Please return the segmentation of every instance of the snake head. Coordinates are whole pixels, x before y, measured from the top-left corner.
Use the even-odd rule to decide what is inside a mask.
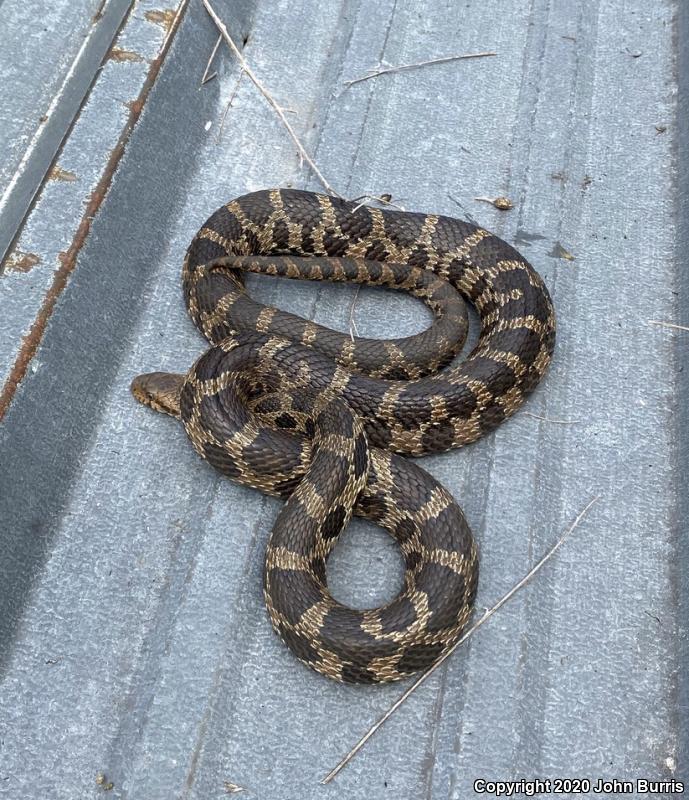
[[[181,417],[180,406],[180,397],[183,384],[186,376],[181,374],[160,372],[153,372],[136,376],[130,385],[130,389],[134,397],[144,405],[177,418]]]

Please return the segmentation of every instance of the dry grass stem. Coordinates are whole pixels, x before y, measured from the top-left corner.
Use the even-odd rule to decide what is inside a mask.
[[[356,303],[361,289],[361,284],[356,284],[355,292],[349,310],[349,331],[350,339],[354,342],[354,337],[359,335],[354,316]]]
[[[345,82],[344,86],[349,87],[357,83],[365,81],[383,74],[393,73],[410,70],[426,66],[460,60],[497,56],[497,52],[479,52],[478,53],[449,56],[408,64],[374,69],[365,75]]]
[[[689,327],[677,324],[667,322],[663,321],[649,320],[648,324],[660,326],[669,328],[677,330],[689,331]]]
[[[402,211],[406,210],[403,206],[392,201],[392,195],[388,193],[385,193],[379,196],[369,195],[364,195],[354,198],[349,202],[358,203],[352,210],[352,213],[356,212],[362,207],[366,205],[370,202],[377,202],[381,204],[395,208]]]
[[[203,75],[201,79],[201,86],[212,79],[217,76],[217,72],[215,72],[211,75],[208,74],[211,65],[214,59],[220,44],[222,40],[222,36],[220,34],[212,51],[205,68]]]
[[[218,144],[222,135],[223,129],[228,113],[237,94],[241,80],[244,74],[244,70],[241,69],[238,77],[224,110],[216,138],[216,144]]]
[[[563,419],[553,418],[548,417],[539,415],[531,412],[526,411],[522,411],[521,414],[523,416],[527,416],[538,420],[555,424],[567,425],[571,425],[578,424],[578,420]]]
[[[556,553],[570,535],[579,525],[593,505],[599,500],[601,496],[596,496],[582,509],[571,524],[554,544],[520,581],[516,584],[497,602],[480,617],[442,657],[428,670],[420,676],[376,722],[327,776],[320,783],[327,784],[346,766],[376,732],[400,707],[416,689],[430,677],[445,660],[521,589],[527,584]]]
[[[295,144],[301,159],[308,164],[327,192],[336,196],[341,197],[327,181],[307,152],[287,119],[283,110],[256,76],[241,52],[230,36],[226,27],[207,0],[202,0],[204,6],[211,18],[237,59],[240,65],[262,95],[273,109],[288,132]]]

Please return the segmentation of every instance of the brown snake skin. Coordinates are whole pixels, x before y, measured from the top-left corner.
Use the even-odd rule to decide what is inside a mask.
[[[184,260],[184,296],[192,319],[213,345],[184,376],[158,372],[136,377],[131,390],[142,403],[181,418],[195,449],[214,466],[235,480],[286,499],[268,542],[263,590],[273,626],[299,659],[330,678],[350,682],[393,681],[430,666],[457,641],[470,616],[478,578],[478,554],[470,531],[453,497],[427,473],[403,456],[438,452],[472,442],[515,412],[545,373],[553,352],[555,329],[554,309],[541,278],[510,245],[481,228],[452,218],[376,209],[309,192],[277,189],[242,196],[216,211],[195,237]],[[388,341],[355,339],[251,300],[243,287],[243,270],[318,280],[351,280],[406,290],[425,301],[436,315],[435,324],[418,336]],[[404,586],[397,597],[382,608],[359,611],[334,601],[326,584],[326,560],[353,512],[383,526],[399,542],[405,562]],[[482,327],[476,347],[462,363],[450,363],[464,341],[468,320],[458,292],[477,309]]]

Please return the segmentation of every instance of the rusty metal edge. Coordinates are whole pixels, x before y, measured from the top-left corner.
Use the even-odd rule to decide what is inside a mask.
[[[103,0],[91,20],[93,26],[72,63],[62,83],[56,90],[50,103],[9,184],[0,197],[0,272],[35,205],[56,157],[69,137],[81,110],[98,78],[98,68],[129,19],[135,4],[130,0],[126,0],[126,7],[120,2]]]
[[[112,151],[99,180],[86,205],[70,247],[60,255],[60,266],[55,273],[50,287],[28,333],[23,337],[21,346],[0,393],[0,421],[4,417],[38,349],[57,301],[63,292],[74,269],[79,254],[89,234],[93,220],[105,198],[126,148],[127,143],[138,121],[180,24],[189,5],[189,0],[180,0],[159,53],[152,61],[143,85],[136,99],[129,104],[129,115],[116,144]],[[59,160],[67,135],[56,153],[48,171]],[[82,102],[83,107],[95,85],[95,80]],[[111,47],[102,60],[107,60]],[[126,24],[129,13],[122,24]]]

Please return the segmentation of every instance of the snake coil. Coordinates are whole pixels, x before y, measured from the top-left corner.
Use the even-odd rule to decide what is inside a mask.
[[[329,677],[346,682],[390,682],[430,666],[456,643],[470,616],[477,585],[479,556],[472,536],[457,502],[434,478],[405,457],[439,452],[472,442],[513,414],[544,375],[552,356],[555,334],[554,308],[540,276],[509,244],[479,227],[452,218],[370,208],[310,192],[276,189],[247,194],[218,209],[199,231],[187,251],[183,271],[184,294],[190,316],[212,345],[185,376],[156,372],[134,378],[132,390],[139,401],[180,418],[195,449],[215,467],[234,480],[286,499],[267,544],[263,590],[273,627],[300,660]],[[315,280],[352,281],[407,291],[425,301],[436,317],[430,328],[416,336],[384,341],[350,337],[252,300],[243,286],[244,271]],[[353,513],[368,518],[387,530],[398,541],[406,565],[401,594],[381,609],[358,610],[346,607],[331,597],[326,580],[326,559]],[[476,307],[481,325],[478,343],[464,361],[453,363],[466,337],[467,318],[462,296]]]

